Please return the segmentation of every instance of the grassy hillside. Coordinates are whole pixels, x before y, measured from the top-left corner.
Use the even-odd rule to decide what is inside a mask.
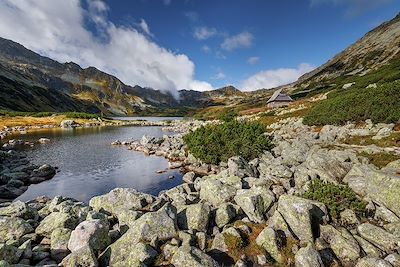
[[[385,123],[397,122],[400,118],[400,59],[395,59],[390,64],[362,76],[340,77],[330,84],[332,92],[328,94],[328,98],[315,105],[305,116],[304,123],[311,125],[318,125],[331,124],[340,125],[350,121],[357,122],[372,119],[373,122],[387,122]],[[343,90],[343,85],[347,83],[355,83],[349,88]],[[321,90],[317,89],[318,93]]]

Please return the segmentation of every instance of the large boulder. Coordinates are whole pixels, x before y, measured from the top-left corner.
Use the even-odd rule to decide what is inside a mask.
[[[178,236],[176,222],[176,210],[168,204],[156,212],[148,212],[135,221],[124,235],[108,247],[104,253],[102,261],[103,262],[115,263],[124,261],[125,258],[129,257],[133,258],[137,256],[130,254],[134,253],[131,247],[140,242],[152,243],[156,243],[159,241],[165,241]]]
[[[310,242],[307,246],[299,249],[295,256],[295,267],[324,267],[321,257],[318,252],[318,251],[313,248],[311,243]]]
[[[18,240],[23,236],[34,231],[33,227],[26,221],[20,218],[14,217],[9,217],[1,216],[0,219],[0,243],[5,242],[12,239],[17,240]]]
[[[72,267],[70,266],[76,267],[74,266],[96,267],[98,266],[98,262],[95,255],[93,251],[90,247],[86,246],[87,247],[83,247],[78,250],[73,252],[63,259],[59,266],[66,267]]]
[[[325,205],[319,202],[313,201],[295,196],[287,195],[283,195],[279,198],[278,205],[278,210],[285,220],[293,232],[301,241],[306,242],[313,242],[314,238],[314,234],[318,231],[319,224],[323,221],[325,217],[328,214]]]
[[[400,237],[398,237],[392,234],[377,226],[373,225],[369,223],[363,223],[357,227],[357,230],[361,237],[362,237],[376,246],[382,250],[388,253],[390,253],[394,251],[399,248],[400,241]]]
[[[351,234],[344,228],[335,229],[332,225],[320,225],[320,236],[328,243],[335,254],[343,263],[350,264],[355,262],[360,257],[361,251],[360,247],[357,242]]]
[[[18,263],[18,262],[20,258],[23,253],[23,251],[11,245],[5,244],[0,244],[0,260],[4,260],[9,263],[13,264]]]
[[[63,128],[73,128],[79,125],[74,121],[72,120],[63,120],[62,122],[61,120],[60,127]]]
[[[277,232],[275,232],[272,228],[266,227],[267,228],[263,229],[256,239],[256,244],[261,247],[265,249],[273,259],[279,263],[283,263],[284,261],[284,257],[281,252],[282,251],[284,242],[281,240],[285,238],[286,237],[279,236]]]
[[[236,209],[234,205],[230,203],[222,203],[217,209],[215,213],[215,219],[216,225],[220,228],[221,228],[231,222],[231,220],[235,218],[236,216]]]
[[[239,205],[249,218],[252,222],[260,223],[265,222],[265,213],[268,211],[275,200],[274,194],[268,189],[264,187],[253,187],[249,189],[241,189],[236,192],[234,199],[237,205]]]
[[[178,215],[178,222],[179,228],[185,230],[185,229],[194,230],[202,232],[206,232],[208,228],[210,214],[211,210],[209,205],[204,203],[197,203],[199,204],[194,204],[186,206]]]
[[[6,207],[0,208],[0,216],[19,217],[26,220],[30,219],[37,220],[38,218],[38,214],[37,210],[34,209],[29,206],[25,203],[21,201],[18,200]]]
[[[400,218],[400,179],[400,174],[391,173],[380,171],[370,165],[365,165],[357,164],[349,171],[344,180],[358,195],[365,196],[381,206],[384,206],[393,212]]]
[[[111,241],[108,233],[108,227],[100,220],[96,219],[94,220],[90,220],[82,222],[72,231],[68,244],[68,249],[73,252],[83,247],[87,246],[91,247],[95,251],[100,251],[107,247]]]
[[[390,263],[382,259],[370,257],[365,257],[361,259],[360,259],[355,266],[356,267],[393,267]]]
[[[228,202],[233,199],[236,193],[236,189],[232,186],[225,184],[224,185],[221,181],[211,178],[209,178],[205,180],[200,182],[200,198],[210,203],[215,206],[218,206],[223,203]]]
[[[117,188],[104,195],[94,197],[90,200],[89,204],[94,210],[99,211],[103,210],[117,217],[118,217],[118,213],[122,210],[140,210],[153,202],[154,202],[154,197],[148,194],[142,193],[134,189],[130,188]]]
[[[176,252],[172,258],[172,259],[171,263],[176,267],[185,267],[189,266],[194,267],[219,267],[219,265],[213,258],[201,251],[201,250],[194,247],[188,246],[181,246]]]
[[[237,156],[230,158],[227,163],[228,165],[228,171],[229,175],[233,176],[237,176],[241,178],[246,177],[254,177],[256,173],[252,166],[248,164],[248,163],[245,159],[240,156]]]
[[[125,253],[117,253],[113,252],[113,249],[109,249],[104,252],[101,256],[99,260],[101,265],[104,266],[141,266],[142,263],[150,265],[158,254],[156,250],[149,245],[141,242],[137,243],[128,245],[125,249]]]
[[[52,232],[51,237],[50,249],[51,255],[52,258],[59,262],[69,254],[68,245],[72,229],[62,228],[57,228]]]
[[[35,230],[36,234],[50,238],[53,231],[58,228],[63,228],[74,229],[78,223],[78,219],[73,215],[67,213],[61,212],[55,212],[51,213],[42,220],[39,225]]]
[[[336,184],[340,183],[347,173],[348,173],[352,166],[352,164],[349,159],[353,155],[343,158],[340,152],[333,150],[318,149],[311,152],[308,156],[305,162],[304,166],[309,169],[309,175],[312,177],[318,177],[324,181],[331,182]]]

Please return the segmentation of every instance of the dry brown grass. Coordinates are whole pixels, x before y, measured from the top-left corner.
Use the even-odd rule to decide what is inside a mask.
[[[31,126],[56,125],[59,126],[61,122],[61,121],[66,119],[66,115],[59,115],[55,116],[45,117],[14,116],[16,117],[10,116],[0,116],[0,129],[7,127],[27,126]],[[79,123],[84,123],[88,121],[87,119],[72,119],[75,121]]]

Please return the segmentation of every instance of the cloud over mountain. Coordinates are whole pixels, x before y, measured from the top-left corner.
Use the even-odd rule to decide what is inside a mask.
[[[296,68],[283,68],[268,70],[261,71],[251,76],[245,80],[241,82],[241,87],[243,91],[248,91],[260,89],[268,89],[287,84],[295,81],[302,75],[314,69],[314,67],[306,63],[302,63]]]
[[[74,61],[84,67],[93,66],[116,76],[126,83],[133,85],[137,84],[171,92],[175,94],[177,89],[186,89],[207,90],[212,89],[211,85],[205,82],[193,80],[195,65],[185,54],[178,54],[166,49],[149,39],[135,28],[117,25],[110,21],[107,16],[108,7],[103,1],[97,0],[87,1],[87,8],[83,8],[82,3],[78,0],[26,0],[22,1],[4,0],[0,2],[0,36],[20,43],[34,51],[62,62]],[[151,34],[147,23],[142,19],[139,28],[147,34]],[[88,25],[94,25],[96,34],[88,29]]]

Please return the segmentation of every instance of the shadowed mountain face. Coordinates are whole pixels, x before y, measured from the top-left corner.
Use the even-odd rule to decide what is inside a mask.
[[[92,67],[84,69],[72,62],[63,64],[46,57],[41,56],[19,44],[6,39],[0,38],[0,81],[2,89],[0,93],[0,108],[24,111],[71,111],[102,112],[106,114],[150,114],[165,111],[173,113],[182,112],[186,109],[198,108],[213,105],[213,98],[220,98],[226,96],[243,96],[238,89],[232,87],[216,90],[212,93],[204,93],[188,90],[180,90],[178,99],[174,98],[170,93],[138,86],[128,86],[115,77]]]

